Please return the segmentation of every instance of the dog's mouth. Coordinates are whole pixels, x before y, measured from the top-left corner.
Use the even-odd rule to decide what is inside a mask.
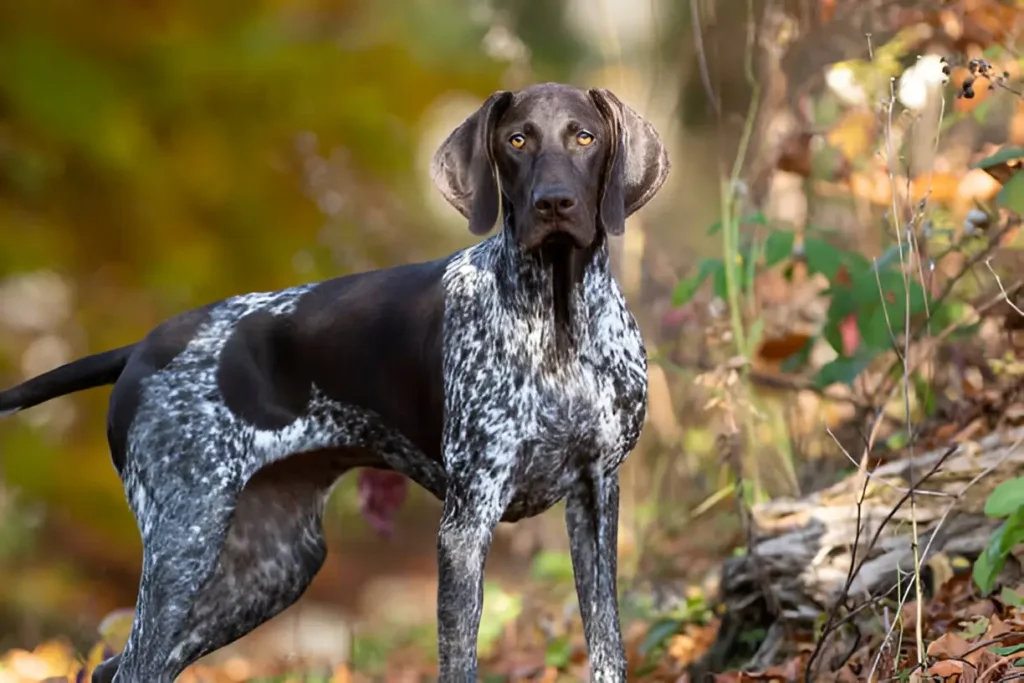
[[[534,251],[551,247],[584,249],[589,246],[593,239],[593,235],[583,227],[571,221],[563,220],[553,220],[535,223],[524,237],[522,244],[527,251]]]
[[[577,240],[568,232],[561,230],[555,229],[546,236],[542,241],[540,247],[548,247],[556,249],[562,249],[576,247],[582,247],[587,245],[578,244]]]

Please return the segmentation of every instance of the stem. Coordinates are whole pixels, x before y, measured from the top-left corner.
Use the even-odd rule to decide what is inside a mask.
[[[742,318],[740,304],[740,295],[738,279],[738,222],[734,216],[733,179],[722,179],[721,202],[723,245],[723,259],[725,271],[727,298],[731,319],[732,330],[737,353],[749,359],[746,338],[746,332]]]
[[[753,69],[753,46],[755,34],[753,0],[747,0],[748,17],[745,74],[752,91],[737,152],[730,176],[720,184],[724,262],[727,294],[736,349],[741,356],[750,359],[752,352],[747,343],[747,332],[743,323],[740,305],[740,293],[738,284],[739,222],[736,209],[737,201],[736,193],[752,135],[760,98],[760,85],[757,81]]]

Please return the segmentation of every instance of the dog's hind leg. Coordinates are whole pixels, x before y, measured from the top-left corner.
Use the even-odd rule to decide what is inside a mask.
[[[143,529],[144,547],[143,574],[132,632],[119,663],[112,659],[98,671],[94,681],[170,683],[181,671],[199,658],[243,636],[296,601],[302,595],[322,565],[327,553],[321,526],[324,501],[337,477],[348,467],[335,453],[326,451],[296,455],[263,468],[246,485],[233,501],[229,495],[214,505],[196,504],[159,518],[150,529]]]

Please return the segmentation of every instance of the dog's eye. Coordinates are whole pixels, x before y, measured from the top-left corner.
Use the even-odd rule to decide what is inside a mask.
[[[587,131],[582,130],[577,133],[576,138],[579,145],[583,146],[587,146],[591,144],[595,139],[593,135]]]
[[[524,135],[517,133],[510,136],[509,140],[509,144],[516,149],[520,149],[524,147],[526,142],[526,139]]]

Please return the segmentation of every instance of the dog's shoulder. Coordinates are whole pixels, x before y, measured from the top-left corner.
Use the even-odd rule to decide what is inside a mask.
[[[498,276],[498,262],[501,246],[498,235],[485,240],[452,255],[446,260],[442,278],[442,284],[445,296],[451,300],[474,300],[480,302],[482,294],[486,299],[487,294],[495,290]]]

